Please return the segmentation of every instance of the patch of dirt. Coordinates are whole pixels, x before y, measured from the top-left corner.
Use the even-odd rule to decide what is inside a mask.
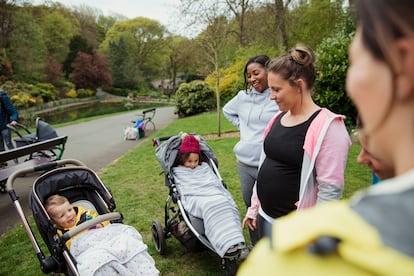
[[[226,138],[240,137],[240,133],[238,132],[229,132],[225,133],[221,133],[221,134],[219,137],[218,134],[211,134],[203,135],[203,138],[206,140],[213,140],[217,139]]]

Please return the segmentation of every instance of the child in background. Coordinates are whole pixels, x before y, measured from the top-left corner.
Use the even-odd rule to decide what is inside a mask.
[[[206,162],[201,162],[200,158],[201,152],[199,142],[194,135],[183,134],[183,140],[181,144],[177,158],[178,166],[173,168],[173,175],[184,207],[189,214],[195,217],[203,219],[205,233],[211,244],[220,257],[233,254],[246,246],[242,230],[239,211],[229,191],[223,187],[221,180],[218,177]]]
[[[77,260],[77,267],[80,275],[158,275],[159,271],[155,268],[155,264],[152,258],[147,252],[147,246],[142,242],[142,237],[135,228],[124,224],[105,222],[90,228],[96,230],[84,231],[73,237],[66,244],[72,255]],[[58,235],[62,235],[75,227],[85,221],[97,216],[93,210],[88,210],[80,206],[72,206],[66,197],[58,195],[52,195],[46,200],[45,207],[52,220],[58,228]]]

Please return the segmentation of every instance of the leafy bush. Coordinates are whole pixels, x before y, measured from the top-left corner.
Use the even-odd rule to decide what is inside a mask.
[[[237,61],[227,69],[220,69],[220,81],[219,85],[220,99],[221,103],[224,104],[230,100],[233,96],[237,94],[237,92],[243,88],[243,81],[244,83],[243,74],[244,62],[240,61]],[[215,91],[216,74],[212,73],[205,80],[208,85]]]
[[[68,98],[77,98],[78,95],[75,89],[71,89],[67,92],[66,92],[65,96]]]
[[[317,59],[316,70],[317,68],[316,88],[314,97],[315,101],[321,106],[327,107],[337,113],[345,115],[348,128],[355,125],[356,109],[352,102],[346,93],[345,83],[348,66],[348,62],[347,51],[353,35],[345,35],[340,32],[333,37],[324,39],[316,51]]]
[[[69,81],[63,80],[61,80],[56,86],[59,91],[59,98],[64,98],[66,97],[73,98],[73,92],[69,92],[74,89],[76,93],[76,88],[75,84]],[[68,92],[70,96],[67,96]],[[75,97],[76,98],[77,96],[77,92]]]
[[[189,83],[185,83],[181,84],[177,91],[175,96],[176,100],[176,104],[175,113],[179,115],[179,117],[184,117],[193,115],[201,113],[209,110],[215,107],[215,96],[214,92],[209,85],[202,81],[197,80]]]
[[[11,100],[16,108],[27,108],[35,105],[37,101],[36,100],[35,98],[31,97],[30,96],[28,93],[22,92],[18,92],[18,93],[10,97]]]
[[[53,101],[57,99],[58,92],[56,88],[52,84],[46,83],[38,83],[33,86],[33,87],[30,93],[32,97],[36,98],[40,98],[45,102]]]
[[[95,90],[89,89],[78,89],[77,92],[78,98],[85,98],[95,96],[96,92]]]

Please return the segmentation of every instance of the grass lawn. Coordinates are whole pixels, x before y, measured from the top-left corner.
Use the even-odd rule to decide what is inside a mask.
[[[162,170],[155,156],[151,140],[153,136],[141,142],[140,146],[128,152],[122,157],[99,172],[99,176],[106,185],[110,187],[117,204],[116,211],[124,213],[124,223],[134,226],[142,235],[149,248],[149,253],[154,257],[157,268],[161,271],[161,275],[222,275],[220,258],[210,251],[206,251],[198,253],[188,253],[182,245],[174,238],[167,239],[167,256],[160,256],[153,246],[151,231],[151,224],[154,219],[160,220],[164,226],[164,204],[168,194],[168,188],[164,186],[164,176],[161,174]],[[22,225],[18,225],[0,238],[0,275],[44,275],[41,271],[30,242]],[[237,142],[239,138],[221,138],[207,141],[213,149],[219,161],[219,171],[240,209],[243,218],[244,210],[236,167],[236,161],[232,149]],[[214,112],[177,120],[170,125],[156,133],[158,137],[176,135],[179,131],[194,132],[203,135],[217,133],[217,116]],[[359,144],[353,144],[350,150],[345,179],[346,183],[344,197],[347,198],[357,190],[370,185],[371,177],[370,171],[366,167],[356,163],[356,157],[360,149]],[[235,131],[235,129],[221,116],[221,133]],[[29,221],[38,237],[32,217]],[[43,242],[39,239],[41,246],[45,248]],[[11,213],[15,211],[11,204]],[[248,237],[246,230],[244,237]]]

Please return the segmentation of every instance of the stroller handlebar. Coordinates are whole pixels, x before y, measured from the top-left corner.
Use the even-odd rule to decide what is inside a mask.
[[[16,122],[16,124],[14,125],[12,125],[9,123],[6,125],[7,127],[8,128],[15,133],[20,137],[24,136],[19,132],[19,129],[23,129],[27,134],[29,134],[31,133],[29,129],[24,125],[20,123]]]
[[[167,140],[171,137],[173,136],[166,136],[164,137],[157,137],[153,139],[153,144],[154,148],[155,146],[159,146],[162,142]]]
[[[13,187],[15,179],[19,177],[23,177],[27,174],[40,171],[44,171],[49,170],[69,164],[77,166],[84,166],[86,165],[82,162],[78,160],[74,159],[65,159],[61,160],[53,161],[50,162],[31,167],[24,168],[14,171],[8,178],[6,184],[6,191],[9,192],[13,190]]]
[[[122,217],[121,213],[117,212],[111,212],[113,213],[102,214],[104,215],[99,215],[96,217],[90,220],[88,220],[75,227],[75,228],[64,233],[62,236],[63,241],[65,242],[71,238],[79,233],[92,227],[98,224],[105,222],[105,221],[120,220]]]

